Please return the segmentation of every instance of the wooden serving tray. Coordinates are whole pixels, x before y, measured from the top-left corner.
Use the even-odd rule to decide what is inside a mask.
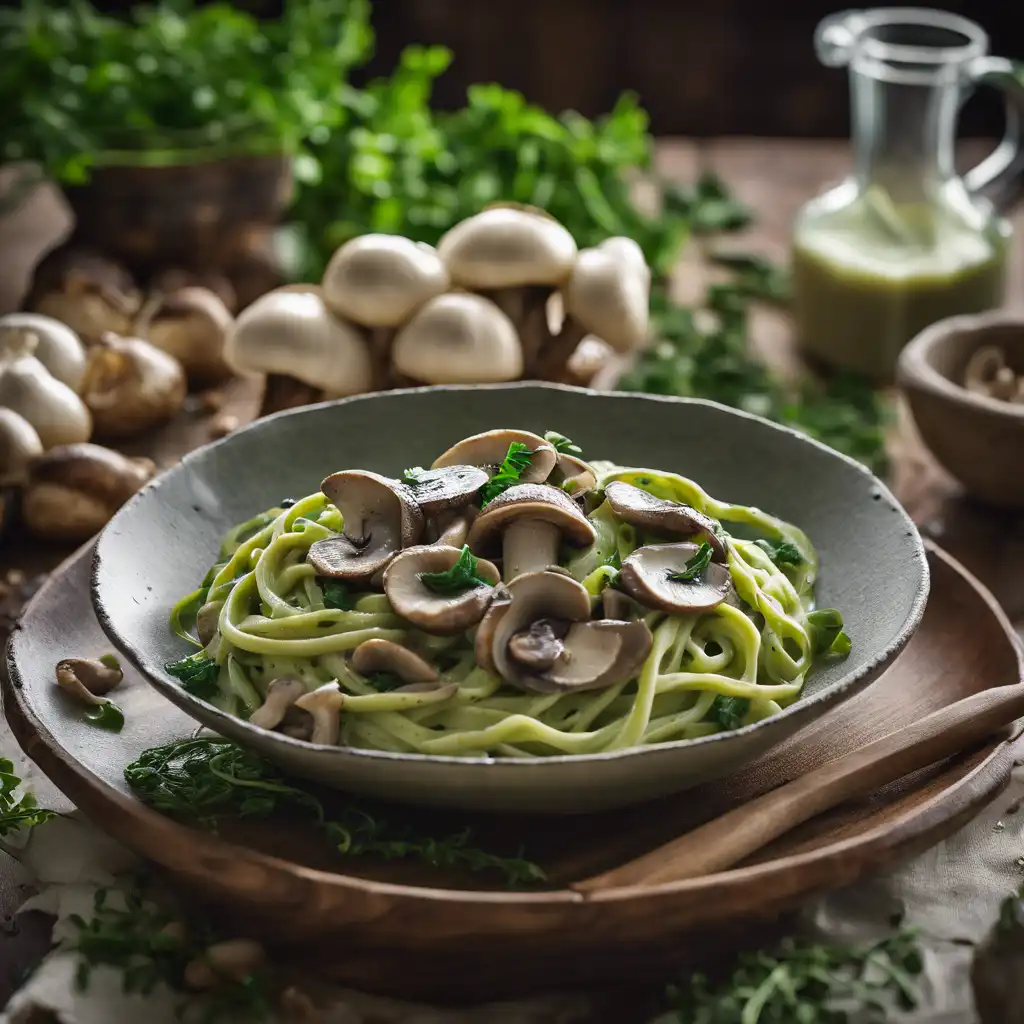
[[[943,551],[931,546],[932,595],[921,627],[903,655],[877,682],[738,775],[646,807],[580,819],[475,819],[481,845],[510,852],[520,845],[548,871],[552,883],[545,891],[513,892],[482,888],[487,882],[402,863],[383,864],[342,858],[326,847],[322,837],[288,822],[252,822],[219,836],[195,830],[145,808],[126,788],[121,772],[141,751],[193,733],[196,724],[132,673],[116,695],[128,721],[120,735],[87,725],[54,684],[53,667],[62,656],[96,657],[109,647],[89,604],[90,546],[63,564],[34,599],[9,647],[3,703],[13,729],[26,754],[105,832],[167,870],[225,919],[232,918],[341,982],[394,995],[456,1000],[522,995],[547,989],[664,976],[692,948],[711,949],[714,933],[774,916],[811,895],[846,884],[928,847],[957,829],[1006,784],[1013,761],[1008,734],[810,822],[735,869],[684,882],[579,895],[569,883],[621,863],[762,792],[972,693],[1020,681],[1024,664],[1018,640],[992,596]],[[430,829],[444,835],[467,821],[433,813]]]

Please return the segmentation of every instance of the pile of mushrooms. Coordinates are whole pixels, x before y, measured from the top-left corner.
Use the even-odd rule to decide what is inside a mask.
[[[648,338],[650,273],[638,244],[627,238],[610,238],[596,247],[579,250],[570,232],[540,209],[505,204],[493,206],[451,228],[435,248],[400,236],[371,233],[348,241],[333,255],[320,284],[275,289],[240,314],[226,340],[225,359],[241,375],[268,375],[263,414],[322,399],[399,386],[500,382],[531,378],[588,383],[603,361],[638,350]]]
[[[982,346],[970,357],[964,372],[964,387],[972,393],[1012,404],[1024,405],[1024,373],[1019,373],[1007,360],[1006,352],[996,346]]]
[[[137,430],[154,425],[180,407],[185,387],[181,368],[163,353],[142,341],[110,337],[87,351],[73,330],[55,319],[38,314],[21,313],[0,317],[0,487],[4,527],[19,514],[29,532],[40,538],[73,542],[90,538],[155,471],[151,461],[131,458],[88,442],[94,433],[120,435],[126,424]]]
[[[362,470],[339,471],[324,479],[321,490],[342,515],[343,530],[312,544],[306,557],[320,580],[342,580],[356,590],[383,590],[394,613],[421,631],[441,637],[470,633],[479,665],[519,690],[545,694],[598,690],[635,678],[650,651],[653,638],[645,618],[655,611],[679,614],[706,611],[736,598],[727,566],[728,542],[715,521],[687,505],[659,498],[620,480],[599,489],[596,472],[583,460],[559,451],[545,438],[527,431],[502,429],[467,437],[437,458],[429,470],[412,470],[399,480]],[[299,680],[281,678],[270,683],[266,700],[249,721],[318,743],[337,744],[346,696],[335,681],[308,693]],[[448,699],[455,690],[414,647],[374,638],[354,649],[351,668],[367,676],[386,671],[403,684],[388,691],[406,708]],[[645,541],[624,559],[615,579],[595,596],[559,562],[564,549],[587,550],[598,538],[591,517],[599,511],[635,528]],[[480,495],[515,443],[525,445],[530,457],[517,482],[485,502]],[[463,544],[477,559],[473,574],[455,589],[430,586],[431,574],[451,570],[464,557]],[[706,542],[700,569],[690,569]]]

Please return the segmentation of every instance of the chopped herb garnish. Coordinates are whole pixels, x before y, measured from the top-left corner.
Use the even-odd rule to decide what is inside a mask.
[[[356,597],[347,584],[339,580],[327,579],[321,583],[324,604],[326,608],[349,611],[354,608]]]
[[[414,487],[421,483],[423,477],[427,471],[422,467],[418,467],[407,468],[403,473],[400,481],[408,486]]]
[[[668,574],[668,580],[675,582],[689,582],[699,579],[711,562],[713,550],[710,544],[706,542],[702,542],[696,553],[685,563],[685,567],[678,571],[673,571]]]
[[[795,545],[788,541],[776,542],[764,539],[760,539],[753,542],[759,547],[766,552],[771,560],[778,566],[790,565],[795,567],[804,564],[804,559],[800,551]]]
[[[378,672],[366,677],[367,684],[373,689],[378,692],[387,692],[392,691],[406,685],[405,681],[399,677],[391,673],[383,672]]]
[[[54,812],[38,807],[34,796],[30,793],[25,793],[16,801],[14,795],[22,780],[14,774],[14,766],[11,760],[0,757],[0,837],[20,830],[34,827],[54,817]]]
[[[452,596],[481,585],[487,586],[491,585],[477,574],[478,561],[468,547],[464,545],[456,562],[447,570],[436,572],[426,572],[418,574],[418,578],[430,591],[445,596]]]
[[[715,698],[709,712],[710,717],[725,730],[735,730],[741,726],[749,710],[750,704],[749,699],[718,694]]]
[[[533,451],[525,444],[521,442],[512,442],[504,459],[496,474],[481,489],[480,493],[481,505],[485,505],[507,489],[518,482],[523,472],[528,468]]]
[[[96,726],[114,732],[120,732],[125,723],[125,718],[121,709],[111,701],[107,700],[103,703],[95,706],[85,712],[84,718]]]
[[[554,431],[546,431],[543,436],[545,440],[551,444],[558,453],[562,454],[566,454],[578,457],[582,456],[582,449],[566,436]]]
[[[208,698],[217,694],[217,683],[220,669],[217,663],[200,653],[164,665],[165,671],[179,680],[186,691],[201,698]]]
[[[835,656],[842,656],[848,654],[851,648],[850,638],[843,630],[843,616],[838,610],[825,608],[810,612],[807,617],[813,652],[817,654],[827,654]]]
[[[443,837],[417,835],[411,828],[387,820],[376,806],[351,799],[329,812],[316,796],[289,783],[277,768],[239,745],[216,737],[179,740],[145,751],[124,770],[126,782],[143,802],[162,812],[215,831],[218,815],[266,818],[279,810],[307,814],[341,855],[417,860],[440,867],[463,867],[475,871],[500,871],[510,888],[539,882],[546,878],[541,867],[520,857],[503,857],[472,845],[473,836],[469,828]]]

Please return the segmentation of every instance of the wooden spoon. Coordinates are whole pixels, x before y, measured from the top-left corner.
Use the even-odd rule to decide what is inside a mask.
[[[949,705],[911,725],[872,742],[707,823],[686,834],[616,868],[572,884],[569,888],[585,893],[632,886],[652,886],[698,877],[731,867],[803,822],[850,799],[861,797],[893,781],[959,753],[1024,715],[1024,682],[983,691]]]

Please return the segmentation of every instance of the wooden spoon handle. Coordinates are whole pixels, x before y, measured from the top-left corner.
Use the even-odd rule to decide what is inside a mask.
[[[988,689],[956,702],[916,722],[822,766],[635,859],[605,873],[575,883],[569,887],[580,892],[594,892],[612,888],[661,884],[700,876],[731,867],[775,839],[818,814],[953,755],[982,740],[1024,714],[1024,683]]]

